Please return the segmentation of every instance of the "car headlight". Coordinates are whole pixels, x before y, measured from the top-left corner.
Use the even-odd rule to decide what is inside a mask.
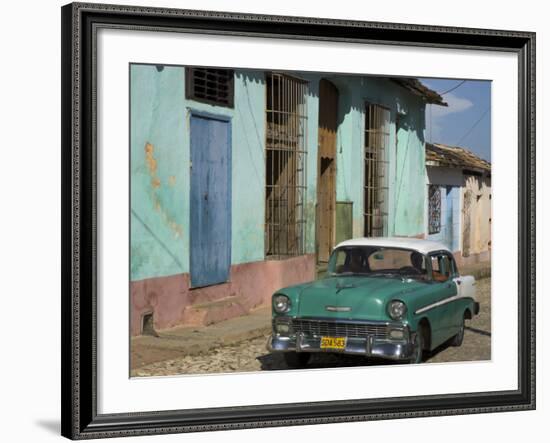
[[[278,313],[284,313],[289,311],[290,309],[291,304],[290,300],[287,296],[280,294],[273,296],[273,309]]]
[[[394,320],[399,320],[403,319],[407,311],[407,309],[406,304],[399,300],[393,300],[389,303],[388,308],[388,313],[390,317]]]

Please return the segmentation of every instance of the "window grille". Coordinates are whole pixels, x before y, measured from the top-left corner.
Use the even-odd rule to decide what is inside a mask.
[[[281,258],[305,254],[304,240],[306,187],[307,123],[307,106],[306,97],[308,90],[307,82],[287,75],[272,73],[266,76],[266,121],[267,125],[266,138],[266,194],[265,217],[265,255],[270,258]]]
[[[386,236],[388,208],[388,154],[390,130],[390,111],[382,106],[367,103],[365,109],[365,128],[364,187],[364,236],[369,237]]]
[[[439,233],[441,229],[441,188],[437,185],[429,185],[428,197],[429,201],[428,208],[428,234],[434,234]]]
[[[189,99],[220,106],[233,108],[234,104],[234,71],[227,69],[201,68],[187,68],[186,73],[186,98]]]

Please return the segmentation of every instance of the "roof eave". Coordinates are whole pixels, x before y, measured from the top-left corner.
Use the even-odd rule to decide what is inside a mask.
[[[439,94],[435,91],[422,84],[417,78],[398,77],[394,78],[391,78],[392,81],[408,91],[413,94],[422,98],[423,102],[427,104],[435,104],[441,106],[447,107],[448,105]]]

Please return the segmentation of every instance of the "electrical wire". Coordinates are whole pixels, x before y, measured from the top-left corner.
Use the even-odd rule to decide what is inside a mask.
[[[473,130],[481,121],[489,111],[490,109],[490,107],[488,107],[470,128],[460,139],[456,144],[455,146],[460,146],[460,144]]]
[[[462,81],[452,88],[444,92],[438,94],[441,96],[442,96],[455,90],[466,82],[468,80],[464,80]]]

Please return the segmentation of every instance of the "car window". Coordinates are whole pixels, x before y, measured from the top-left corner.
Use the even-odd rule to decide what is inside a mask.
[[[438,281],[445,281],[449,279],[455,275],[455,269],[454,260],[451,259],[448,254],[444,253],[437,254],[431,255],[432,273],[433,280]]]
[[[454,277],[458,276],[458,271],[454,257],[450,256],[447,257],[449,257],[451,273],[451,276]]]
[[[390,249],[385,249],[377,251],[370,254],[368,258],[368,263],[371,270],[376,271],[387,269],[396,268],[398,269],[407,266],[412,266],[411,257],[411,252],[406,250]]]
[[[385,248],[373,246],[364,247],[360,246],[351,246],[347,247],[341,247],[334,250],[329,261],[327,275],[362,275],[385,276],[402,278],[407,277],[421,279],[429,279],[427,271],[427,257],[418,252],[406,249],[396,248]]]
[[[333,253],[334,258],[334,262],[336,270],[341,271],[342,271],[346,262],[347,253],[346,250],[338,250]]]
[[[400,249],[392,249],[382,249],[371,254],[368,259],[369,268],[374,272],[385,272],[396,273],[404,277],[422,280],[428,280],[429,278],[427,271],[427,257],[420,253],[415,251]]]

